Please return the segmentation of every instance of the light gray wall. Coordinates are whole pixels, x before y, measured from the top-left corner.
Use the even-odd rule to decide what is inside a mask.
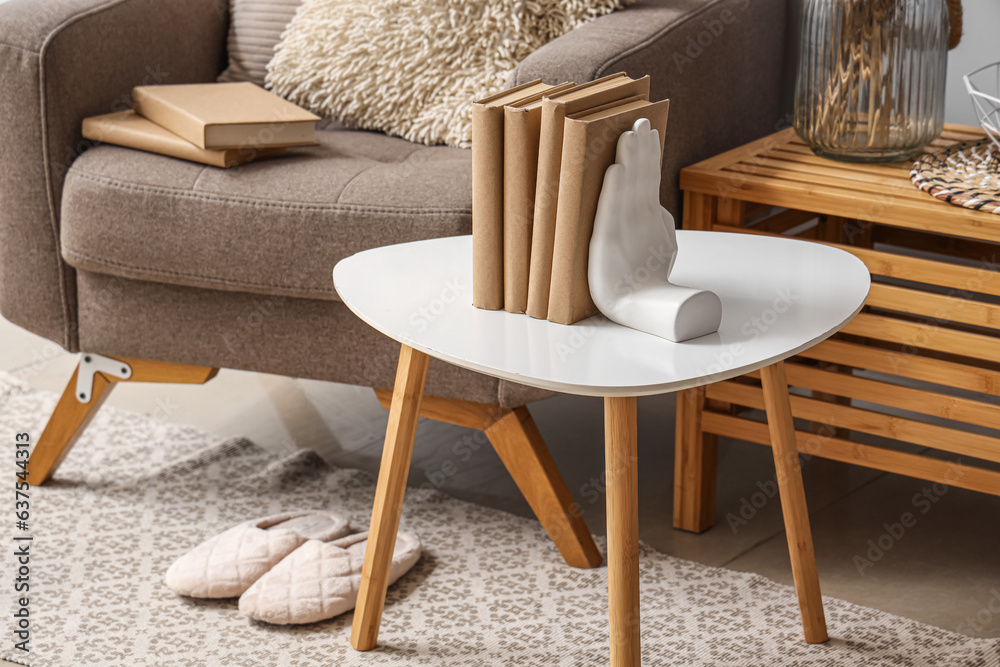
[[[948,73],[945,116],[947,121],[974,125],[978,125],[978,120],[966,91],[962,76],[986,64],[1000,61],[1000,3],[995,0],[963,0],[963,11],[964,15],[962,40],[958,47],[949,52]]]

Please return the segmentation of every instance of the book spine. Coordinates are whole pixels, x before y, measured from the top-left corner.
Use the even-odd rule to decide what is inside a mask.
[[[526,312],[532,317],[543,319],[547,318],[551,278],[557,208],[565,113],[564,105],[546,100],[542,106],[536,180],[534,200],[527,303]]]
[[[590,235],[586,232],[588,225],[582,218],[585,207],[584,199],[590,194],[586,191],[586,182],[592,179],[590,172],[597,167],[588,152],[588,124],[566,119],[563,136],[558,201],[555,228],[547,319],[562,324],[571,324],[597,311],[590,297],[586,274]],[[580,290],[581,257],[584,293]],[[592,228],[592,218],[588,227]]]
[[[247,160],[240,158],[236,151],[223,151],[205,150],[180,139],[175,141],[165,140],[157,136],[130,129],[112,121],[96,118],[88,118],[83,121],[82,134],[84,138],[187,160],[218,167],[228,167]]]
[[[192,116],[179,110],[140,87],[135,87],[134,92],[134,106],[136,113],[155,123],[190,142],[203,150],[207,150],[204,123]]]
[[[541,108],[527,110],[505,107],[504,138],[504,309],[513,313],[524,313],[527,306],[531,247],[541,114]]]
[[[563,324],[572,324],[598,312],[591,296],[588,277],[590,242],[596,213],[606,169],[614,163],[618,137],[640,118],[649,118],[653,130],[658,130],[662,156],[669,105],[668,99],[596,121],[566,120],[565,124],[559,197],[548,319]]]
[[[503,256],[503,173],[504,169],[503,108],[473,104],[472,125],[472,169],[473,191],[472,214],[473,240],[473,306],[489,310],[501,310],[504,306]]]

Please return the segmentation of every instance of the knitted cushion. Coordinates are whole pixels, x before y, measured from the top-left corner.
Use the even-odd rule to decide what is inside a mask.
[[[378,130],[416,142],[467,147],[471,144],[471,103],[501,89],[517,64],[538,47],[586,22],[632,2],[628,0],[463,0],[381,0],[373,3],[356,0],[305,0],[282,39],[268,68],[267,84],[277,93],[325,117],[336,118],[355,128]]]

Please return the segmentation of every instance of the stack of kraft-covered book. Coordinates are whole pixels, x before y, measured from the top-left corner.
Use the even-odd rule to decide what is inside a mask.
[[[662,155],[669,101],[649,102],[649,76],[634,80],[620,72],[579,86],[569,83],[554,86],[534,81],[481,100],[473,105],[472,149],[473,169],[473,300],[475,307],[519,313],[564,324],[572,324],[598,312],[590,294],[587,272],[590,240],[605,171],[614,162],[618,137],[640,118],[647,118],[659,135]]]
[[[83,136],[88,139],[142,150],[219,167],[229,167],[262,157],[286,152],[290,147],[316,145],[315,125],[319,117],[251,83],[210,83],[135,87],[133,91],[134,109],[84,119]]]

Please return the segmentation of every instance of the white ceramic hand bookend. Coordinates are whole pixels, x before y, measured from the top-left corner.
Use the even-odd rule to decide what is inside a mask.
[[[648,119],[639,119],[630,131],[624,132],[618,139],[616,161],[606,172],[597,210],[590,246],[588,277],[592,297],[600,312],[616,323],[677,342],[695,338],[717,331],[722,317],[722,303],[715,293],[672,284],[668,280],[676,258],[677,246],[674,219],[659,203],[660,167],[660,144],[657,130],[652,130]]]

